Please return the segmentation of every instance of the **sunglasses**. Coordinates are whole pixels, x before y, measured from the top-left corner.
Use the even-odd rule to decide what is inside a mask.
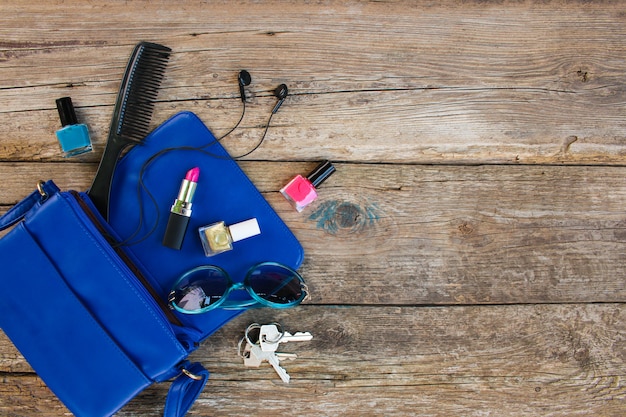
[[[195,268],[182,275],[174,285],[167,299],[171,307],[177,311],[186,314],[200,314],[217,308],[234,310],[265,306],[279,309],[292,307],[301,303],[308,295],[308,289],[302,277],[295,270],[282,264],[271,262],[265,262],[256,265],[249,269],[243,281],[235,283],[224,269],[214,265],[206,265]],[[251,298],[243,300],[230,295],[237,290],[245,290]]]

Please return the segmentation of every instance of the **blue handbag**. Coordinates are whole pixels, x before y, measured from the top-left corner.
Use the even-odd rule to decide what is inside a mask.
[[[182,397],[199,395],[209,374],[198,365],[191,366],[185,360],[190,351],[177,340],[165,311],[141,284],[137,277],[144,279],[147,273],[136,268],[121,249],[115,251],[105,236],[116,236],[100,217],[84,193],[61,192],[50,180],[3,216],[0,229],[20,221],[0,242],[0,260],[3,265],[2,283],[6,296],[0,297],[0,326],[48,386],[76,416],[110,416],[148,385],[178,376],[174,385],[189,385],[185,394],[177,388],[172,389]],[[187,410],[181,411],[170,416],[183,415]],[[195,379],[187,378],[186,373],[193,374]],[[189,406],[195,398],[187,397]],[[173,403],[186,402],[172,398]]]
[[[297,240],[234,161],[199,153],[183,158],[173,153],[164,158],[146,174],[146,183],[154,188],[155,206],[141,204],[143,220],[156,219],[156,230],[140,243],[128,246],[120,245],[135,228],[138,214],[136,183],[139,172],[150,156],[173,144],[163,139],[175,135],[182,144],[190,146],[214,140],[213,136],[194,114],[183,113],[173,117],[148,136],[143,146],[134,147],[119,163],[121,171],[115,176],[110,224],[106,223],[84,192],[62,191],[51,181],[39,184],[36,190],[0,218],[0,230],[13,227],[0,241],[1,281],[4,295],[0,299],[0,326],[55,395],[77,416],[111,416],[150,384],[173,380],[165,406],[165,417],[179,417],[185,415],[205,385],[209,374],[199,363],[188,363],[187,357],[207,337],[241,311],[218,310],[195,316],[177,313],[168,307],[166,301],[170,287],[180,274],[198,265],[210,263],[228,270],[232,276],[242,278],[241,271],[260,261],[277,261],[296,269],[302,262],[304,251]],[[170,205],[180,183],[180,174],[189,168],[189,164],[197,165],[210,180],[202,184],[204,194],[200,194],[182,250],[176,252],[160,244]],[[257,217],[262,234],[246,241],[235,251],[206,260],[196,230],[199,224],[222,220],[229,222]],[[213,192],[224,192],[230,200],[222,205],[210,204]],[[211,149],[221,155],[229,154],[216,142]],[[159,210],[164,214],[158,217],[153,210]]]

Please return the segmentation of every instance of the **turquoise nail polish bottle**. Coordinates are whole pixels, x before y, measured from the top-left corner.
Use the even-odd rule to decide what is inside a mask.
[[[87,126],[83,124],[78,123],[74,108],[70,97],[64,97],[56,100],[56,103],[62,126],[56,133],[57,138],[60,144],[65,157],[71,157],[92,151],[92,145]]]

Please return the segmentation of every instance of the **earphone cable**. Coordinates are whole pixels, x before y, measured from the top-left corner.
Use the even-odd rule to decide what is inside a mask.
[[[115,247],[136,245],[144,241],[152,235],[158,226],[160,219],[160,211],[156,199],[144,182],[144,175],[152,163],[160,157],[168,153],[176,151],[192,151],[199,152],[218,159],[229,160],[237,160],[251,154],[259,148],[264,142],[268,132],[273,116],[276,112],[271,112],[266,124],[261,138],[253,148],[243,154],[234,157],[221,155],[216,154],[205,149],[215,144],[220,142],[234,132],[240,125],[244,118],[246,111],[246,104],[244,100],[241,116],[235,125],[227,132],[221,136],[201,146],[196,147],[192,146],[183,146],[166,148],[152,155],[141,167],[137,183],[137,197],[139,209],[139,218],[138,225],[131,235],[116,244]],[[140,233],[144,223],[144,205],[142,196],[144,192],[148,197],[155,209],[156,217],[154,222],[149,231],[139,238],[135,239]]]

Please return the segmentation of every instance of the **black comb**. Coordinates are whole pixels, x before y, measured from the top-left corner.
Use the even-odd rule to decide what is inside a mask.
[[[88,194],[96,207],[106,220],[109,221],[109,206],[110,192],[114,171],[121,152],[127,146],[140,143],[149,132],[149,125],[160,85],[171,53],[171,49],[162,45],[146,42],[140,42],[135,48],[129,60],[117,98],[106,146],[95,177]]]

